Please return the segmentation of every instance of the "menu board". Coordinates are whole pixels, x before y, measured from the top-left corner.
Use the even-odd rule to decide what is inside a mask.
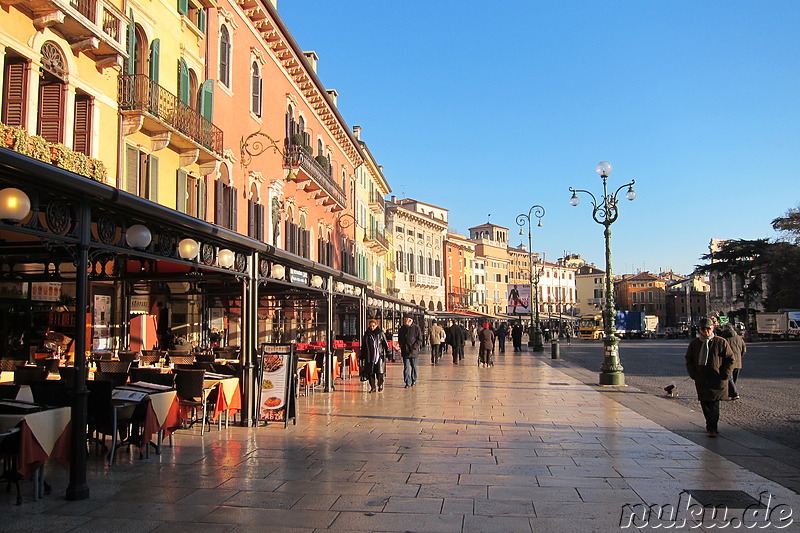
[[[286,428],[290,419],[296,424],[296,400],[297,360],[293,344],[281,343],[263,343],[261,347],[259,381],[258,419],[265,422],[276,421],[283,421]]]

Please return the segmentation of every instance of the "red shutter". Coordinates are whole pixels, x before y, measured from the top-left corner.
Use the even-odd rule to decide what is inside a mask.
[[[24,61],[14,61],[5,64],[4,86],[5,88],[4,103],[2,113],[2,122],[9,126],[24,126],[26,117],[27,108],[26,104],[27,100],[27,85],[29,69],[29,63]]]
[[[50,143],[58,143],[63,142],[63,108],[64,84],[60,82],[43,82],[40,86],[39,119],[38,134]]]
[[[83,154],[90,155],[91,139],[91,119],[93,104],[93,99],[88,96],[82,95],[76,97],[75,106],[74,150]]]

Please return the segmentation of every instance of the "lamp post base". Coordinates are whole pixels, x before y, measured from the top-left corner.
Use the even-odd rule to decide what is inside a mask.
[[[535,352],[543,352],[544,350],[541,333],[535,332],[531,337],[527,345]]]
[[[618,350],[619,338],[613,335],[608,335],[603,339],[604,347],[604,359],[599,376],[599,385],[623,386],[625,383],[623,368],[619,361],[619,352]]]

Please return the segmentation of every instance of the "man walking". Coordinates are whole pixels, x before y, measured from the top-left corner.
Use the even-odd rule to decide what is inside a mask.
[[[442,353],[442,346],[445,341],[446,335],[443,327],[434,321],[429,330],[431,345],[431,364],[436,364],[441,357]]]
[[[698,336],[690,342],[685,357],[688,374],[695,382],[695,386],[706,422],[706,427],[709,438],[716,438],[718,434],[719,408],[719,402],[727,396],[728,391],[727,382],[730,377],[734,361],[731,349],[727,341],[723,338],[714,335],[714,322],[709,318],[704,318],[699,321]]]
[[[450,328],[450,340],[452,348],[452,352],[453,364],[458,364],[459,359],[463,359],[463,355],[465,340],[464,330],[461,325],[454,323]]]
[[[404,318],[404,325],[399,329],[398,339],[404,364],[404,375],[405,389],[414,386],[417,379],[417,365],[416,365],[419,349],[422,344],[422,332],[419,326],[415,323],[411,317]]]

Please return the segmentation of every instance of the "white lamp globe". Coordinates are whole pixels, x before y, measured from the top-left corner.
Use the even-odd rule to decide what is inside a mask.
[[[144,249],[148,247],[152,241],[152,235],[150,231],[146,226],[140,224],[136,224],[129,227],[126,232],[126,242],[130,247],[138,249]]]

